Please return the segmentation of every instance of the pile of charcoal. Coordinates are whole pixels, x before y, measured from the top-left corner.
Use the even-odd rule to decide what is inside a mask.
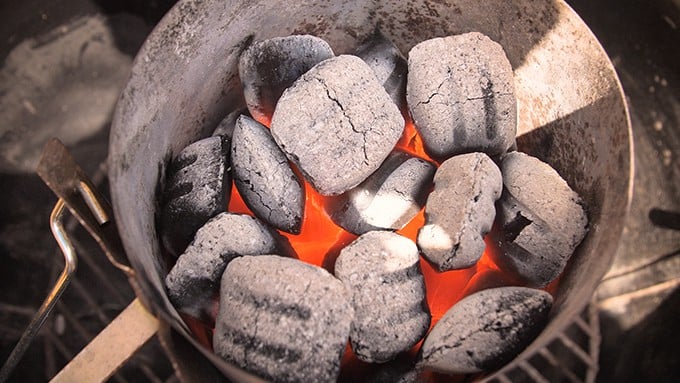
[[[299,35],[254,42],[240,55],[239,72],[247,109],[227,115],[211,136],[190,144],[171,161],[165,183],[159,225],[164,249],[177,260],[165,280],[170,299],[180,312],[214,325],[213,351],[229,362],[269,380],[285,382],[336,381],[347,342],[358,359],[368,363],[385,363],[420,345],[412,373],[432,371],[448,374],[466,374],[490,371],[510,361],[538,335],[547,322],[553,297],[541,289],[559,276],[587,230],[587,218],[581,200],[553,168],[538,159],[516,151],[517,109],[512,68],[501,46],[484,35],[475,32],[424,41],[411,49],[407,59],[379,30],[352,55],[335,55],[328,43],[314,36]],[[520,286],[495,287],[477,292],[456,303],[433,327],[420,262],[421,255],[440,272],[473,267],[484,253],[487,233],[498,248],[493,259],[503,272],[522,282]],[[299,235],[305,213],[305,182],[329,200],[323,209],[336,225],[359,237],[341,250],[330,271],[301,261],[285,235]],[[408,123],[413,123],[427,155],[422,157],[395,147]],[[228,212],[232,181],[253,215]],[[414,239],[397,233],[424,209],[425,222]]]

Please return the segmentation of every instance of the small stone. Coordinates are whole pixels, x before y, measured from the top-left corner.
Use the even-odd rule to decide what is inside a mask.
[[[285,89],[292,85],[294,81],[318,63],[334,56],[332,49],[325,41],[317,37],[309,35],[294,35],[285,37],[278,37],[254,43],[244,51],[239,60],[239,73],[247,106],[253,118],[263,123],[270,120],[278,100]]]
[[[523,350],[537,337],[548,322],[548,315],[552,306],[552,297],[544,291],[521,287],[503,287],[484,290],[464,298],[447,311],[424,340],[418,366],[446,374],[468,374],[482,372],[489,372],[509,362]]]
[[[298,234],[301,228],[305,199],[304,190],[301,182],[294,173],[289,164],[285,155],[275,143],[268,129],[263,125],[246,116],[241,116],[236,123],[231,148],[231,156],[234,182],[246,204],[256,216],[276,228],[291,233]]]
[[[488,156],[482,153],[471,153],[452,157],[441,164],[434,177],[435,186],[427,201],[425,211],[425,224],[419,231],[417,239],[418,246],[428,260],[436,266],[439,271],[445,271],[470,267],[478,261],[485,249],[484,237],[491,229],[495,215],[494,203],[500,197],[502,188],[502,178],[500,170]]]
[[[345,349],[353,315],[349,293],[340,281],[323,269],[297,260],[270,255],[253,257],[242,257],[231,262],[224,273],[220,291],[220,307],[213,340],[213,348],[219,356],[267,380],[279,382],[335,382],[339,373],[341,358]]]
[[[406,102],[406,82],[408,67],[407,62],[403,55],[396,45],[390,40],[377,28],[373,35],[357,49],[356,55],[368,64],[374,72],[378,80],[383,86],[394,102],[405,115],[407,113]]]
[[[513,144],[517,127],[517,105],[512,68],[501,46],[487,37],[477,32],[472,32],[459,35],[427,40],[413,47],[409,53],[407,89],[407,102],[416,127],[421,134],[426,151],[434,158],[445,159],[453,155],[471,152],[483,152],[494,158],[502,154]]]
[[[169,298],[178,310],[200,319],[209,318],[214,296],[218,293],[221,276],[229,262],[240,256],[268,254],[277,252],[284,253],[285,245],[282,237],[255,218],[249,216],[229,213],[221,213],[209,221],[202,227],[197,232],[194,240],[180,257],[166,278],[166,284]]]
[[[530,286],[543,287],[559,276],[564,269],[569,259],[587,232],[588,219],[581,199],[552,167],[536,158],[520,152],[506,154],[501,165],[503,177],[503,193],[497,205],[498,211],[495,225],[501,229],[492,231],[494,241],[498,243],[501,251],[494,258],[503,269],[526,281]]]
[[[183,252],[193,238],[196,231],[212,217],[221,212],[226,211],[229,200],[231,187],[231,178],[228,171],[229,165],[229,143],[225,138],[217,136],[206,138],[191,144],[184,148],[174,160],[170,163],[168,175],[163,195],[159,230],[163,245],[170,254],[176,257]]]
[[[352,291],[355,314],[350,335],[352,349],[358,358],[366,362],[385,362],[394,358],[400,353],[408,350],[418,342],[426,333],[430,323],[430,314],[426,303],[424,278],[420,269],[418,250],[415,244],[409,239],[389,231],[373,231],[364,234],[341,251],[335,265],[335,275]]]
[[[271,131],[274,139],[290,160],[296,164],[308,181],[323,195],[338,195],[358,185],[378,168],[395,146],[404,128],[404,119],[368,65],[356,56],[343,55],[323,61],[306,73],[284,92],[278,103],[272,120]]]
[[[398,230],[402,228],[415,217],[425,204],[436,168],[434,164],[404,152],[392,152],[377,171],[356,187],[336,198],[325,207],[333,221],[347,230],[355,234],[360,235],[369,231],[382,229],[393,230]]]

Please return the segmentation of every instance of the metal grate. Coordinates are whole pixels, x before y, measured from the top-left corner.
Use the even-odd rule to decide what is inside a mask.
[[[598,312],[594,304],[589,304],[582,313],[575,317],[572,323],[546,347],[540,349],[533,354],[509,364],[494,374],[482,381],[491,383],[500,383],[533,382],[538,383],[559,382],[582,383],[593,383],[597,377],[600,339]]]

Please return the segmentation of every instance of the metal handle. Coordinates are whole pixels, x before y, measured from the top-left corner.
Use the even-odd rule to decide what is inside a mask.
[[[138,298],[136,299],[124,310],[56,375],[50,383],[93,382],[104,382],[109,378],[149,340],[159,330],[159,321],[143,307]]]
[[[160,321],[144,308],[139,299],[135,299],[93,340],[50,381],[57,383],[84,382],[103,382],[110,377],[140,348],[158,331]],[[58,199],[50,217],[50,226],[55,239],[63,253],[65,261],[64,268],[51,291],[32,320],[0,371],[0,382],[6,381],[30,345],[67,286],[77,267],[77,258],[75,250],[63,225],[64,216],[67,209],[63,199]],[[101,215],[103,223],[109,220]]]
[[[77,258],[75,250],[65,231],[63,224],[63,219],[65,211],[65,204],[63,200],[59,199],[52,211],[50,218],[50,226],[53,234],[64,256],[65,265],[52,289],[31,321],[0,371],[0,382],[5,382],[9,377],[11,373],[23,356],[47,318],[49,314],[67,286],[77,267]]]
[[[62,143],[57,139],[53,138],[46,144],[37,168],[37,173],[56,195],[64,201],[65,205],[98,243],[112,264],[130,277],[134,277],[134,271],[130,266],[126,256],[116,227],[113,221],[113,213],[111,207],[105,199],[93,186],[88,178]]]
[[[16,345],[0,371],[0,383],[5,382],[25,353],[67,286],[77,267],[77,255],[63,224],[65,212],[69,210],[88,231],[98,243],[112,264],[126,274],[131,281],[135,275],[127,260],[116,228],[112,221],[113,215],[111,207],[92,185],[90,181],[63,144],[57,139],[52,138],[46,145],[37,168],[37,173],[59,198],[50,216],[50,227],[55,238],[64,255],[65,265],[54,286]],[[137,299],[94,340],[99,339],[116,322],[121,329],[119,318],[134,318],[121,321],[125,323],[138,318],[146,326],[144,331],[137,332],[126,342],[127,348],[114,347],[112,340],[106,343],[109,347],[109,353],[102,354],[109,362],[101,367],[86,369],[82,371],[98,371],[100,377],[111,374],[155,333],[158,327],[157,320],[143,308]],[[70,375],[79,370],[72,366],[78,366],[74,359],[67,367]],[[96,349],[101,352],[107,349],[100,346]],[[84,351],[92,348],[88,345]]]

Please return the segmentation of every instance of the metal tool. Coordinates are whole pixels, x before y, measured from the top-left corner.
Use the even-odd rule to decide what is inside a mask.
[[[77,267],[77,253],[63,225],[67,209],[73,214],[99,244],[112,264],[126,274],[131,281],[134,276],[134,272],[127,262],[116,228],[112,221],[113,216],[111,207],[93,185],[62,143],[56,139],[52,139],[46,144],[37,168],[37,173],[59,198],[50,216],[50,224],[53,235],[64,256],[64,268],[50,292],[29,324],[0,371],[0,383],[6,381],[27,350],[68,285]],[[159,321],[143,307],[139,299],[135,299],[94,341],[87,346],[52,380],[58,382],[86,381],[91,382],[106,380],[110,376],[158,331]]]
[[[75,272],[77,267],[77,256],[74,248],[66,233],[63,224],[64,213],[66,212],[64,200],[59,199],[56,204],[50,216],[50,226],[53,234],[64,256],[64,268],[60,274],[55,284],[24,332],[0,371],[0,382],[5,382],[9,377],[11,373],[21,359],[69,283],[70,279]]]

